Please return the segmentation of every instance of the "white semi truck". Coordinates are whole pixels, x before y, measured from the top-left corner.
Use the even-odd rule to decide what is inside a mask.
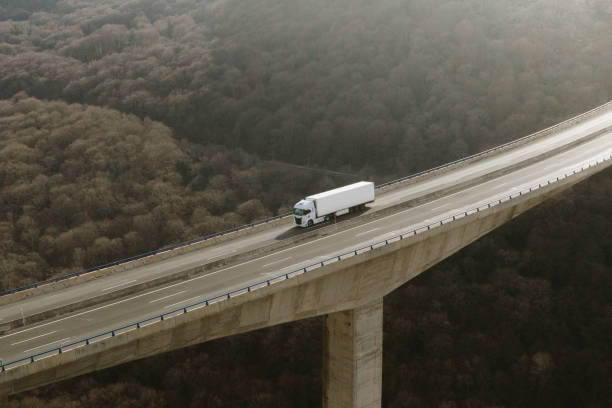
[[[338,188],[307,197],[295,204],[293,211],[294,217],[294,225],[302,227],[308,227],[350,212],[359,210],[364,208],[365,204],[373,202],[375,198],[374,183],[362,181],[357,183]]]

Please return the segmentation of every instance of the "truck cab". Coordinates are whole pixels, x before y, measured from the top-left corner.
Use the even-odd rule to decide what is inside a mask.
[[[294,225],[298,226],[303,227],[311,226],[317,223],[325,220],[325,217],[317,217],[316,212],[315,203],[310,200],[302,200],[295,204],[293,211],[294,219]]]

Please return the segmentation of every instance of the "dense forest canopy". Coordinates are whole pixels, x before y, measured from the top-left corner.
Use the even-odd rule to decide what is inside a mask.
[[[383,181],[425,169],[527,134],[612,99],[612,4],[607,0],[337,0],[5,0],[0,2],[0,290],[127,256],[282,212],[304,195],[363,178]],[[564,406],[606,407],[612,405],[610,388],[612,317],[611,179],[609,171],[488,236],[385,299],[385,406],[453,408]],[[8,407],[103,407],[247,406],[310,407],[320,405],[320,321],[314,319],[238,337],[225,339],[73,380],[11,399]]]
[[[244,149],[261,157],[327,167],[371,176],[405,174],[511,139],[609,99],[612,70],[612,50],[609,46],[610,14],[605,2],[595,2],[589,7],[583,0],[522,2],[474,0],[468,1],[429,0],[335,1],[313,0],[203,1],[121,0],[111,1],[65,0],[51,7],[45,2],[24,3],[19,9],[30,14],[25,21],[8,20],[18,9],[12,3],[0,11],[5,19],[0,25],[0,53],[5,55],[0,71],[0,98],[23,90],[36,97],[103,106],[158,120],[173,128],[175,137],[202,144],[212,143]]]

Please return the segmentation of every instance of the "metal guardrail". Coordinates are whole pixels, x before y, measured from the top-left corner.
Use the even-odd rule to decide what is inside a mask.
[[[76,277],[92,272],[165,252],[181,247],[204,241],[209,239],[249,228],[272,221],[289,216],[292,212],[288,212],[279,215],[239,226],[172,245],[130,257],[120,259],[112,262],[75,272],[55,277],[44,281],[37,282],[0,292],[0,296],[6,295],[71,278]],[[483,156],[529,139],[534,138],[580,120],[594,113],[607,109],[612,106],[612,101],[603,105],[550,127],[512,141],[454,161],[404,177],[389,181],[376,186],[376,189],[399,183],[445,168],[479,157]]]
[[[48,284],[75,277],[109,267],[114,266],[143,258],[172,250],[181,247],[204,241],[216,237],[241,230],[254,227],[258,225],[263,224],[288,216],[292,212],[288,212],[283,214],[235,227],[222,231],[200,237],[187,241],[175,244],[127,258],[123,258],[112,262],[71,273],[59,276],[43,281],[37,282],[1,292],[0,296],[10,294]]]
[[[607,109],[612,106],[612,101],[611,101],[565,121],[531,134],[492,148],[480,152],[445,164],[404,177],[381,184],[375,187],[379,188],[398,183],[439,170],[445,168],[476,158],[489,154],[496,151],[504,149],[510,146],[524,141],[533,138],[546,134],[563,127],[576,122],[594,113]]]
[[[549,185],[562,180],[612,159],[612,154],[592,160],[561,176],[537,184],[513,194],[506,195],[478,206],[444,218],[432,223],[415,228],[400,234],[329,258],[318,262],[266,280],[182,307],[177,309],[92,336],[81,339],[68,344],[53,348],[16,360],[5,363],[0,363],[0,372],[4,372],[13,368],[32,363],[46,357],[56,355],[134,330],[184,314],[212,304],[254,291],[308,272],[314,269],[344,260],[402,240],[480,212],[538,190]]]

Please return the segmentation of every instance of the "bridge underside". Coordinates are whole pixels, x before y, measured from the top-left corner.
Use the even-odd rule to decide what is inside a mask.
[[[323,406],[328,407],[380,407],[382,372],[382,297],[472,242],[555,194],[588,177],[603,168],[596,167],[581,172],[535,191],[430,230],[317,269],[247,294],[232,298],[81,347],[11,369],[0,375],[0,396],[14,394],[95,371],[165,352],[223,337],[310,317],[326,315],[324,358],[324,389]]]

